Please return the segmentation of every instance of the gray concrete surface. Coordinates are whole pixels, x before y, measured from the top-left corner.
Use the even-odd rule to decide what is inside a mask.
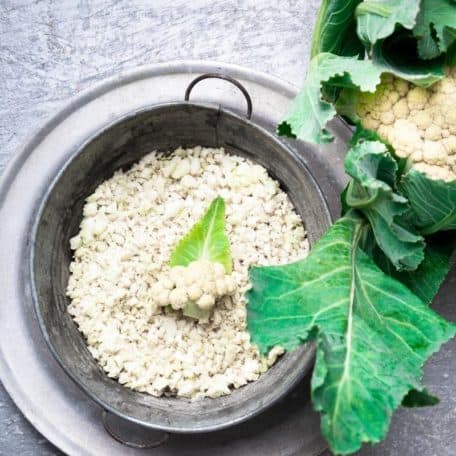
[[[239,64],[269,73],[299,85],[304,75],[310,43],[310,34],[319,0],[191,0],[0,0],[0,172],[24,138],[72,96],[99,80],[112,74],[144,64],[180,59],[207,59]],[[456,454],[456,399],[453,393],[456,386],[456,341],[452,341],[427,364],[425,380],[430,390],[440,396],[442,402],[436,407],[418,410],[401,410],[396,414],[387,441],[375,447],[363,449],[361,455],[404,456],[451,456]],[[60,454],[28,424],[0,386],[0,455],[41,456]],[[456,322],[455,271],[435,306],[447,317]]]

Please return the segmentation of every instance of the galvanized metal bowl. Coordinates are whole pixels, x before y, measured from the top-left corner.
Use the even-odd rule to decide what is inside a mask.
[[[204,399],[192,402],[181,398],[158,398],[128,389],[106,375],[88,351],[85,341],[67,311],[68,299],[65,295],[72,253],[69,247],[69,239],[78,232],[84,200],[101,182],[110,177],[119,168],[125,169],[153,150],[166,151],[173,150],[179,146],[188,147],[199,145],[214,147],[224,147],[227,152],[244,156],[266,167],[271,175],[279,180],[303,220],[311,243],[318,239],[330,224],[330,214],[324,197],[317,183],[299,154],[266,130],[249,120],[219,107],[188,102],[192,84],[186,94],[186,102],[159,105],[115,118],[109,126],[86,139],[62,168],[45,195],[36,219],[32,235],[32,288],[35,306],[42,331],[51,350],[64,370],[88,395],[105,409],[124,419],[151,428],[170,432],[189,433],[215,431],[243,421],[259,413],[285,395],[310,369],[314,352],[312,346],[306,345],[291,353],[286,354],[270,369],[256,381],[234,391],[230,395],[214,399]],[[251,99],[246,92],[248,108],[247,118],[251,113]]]

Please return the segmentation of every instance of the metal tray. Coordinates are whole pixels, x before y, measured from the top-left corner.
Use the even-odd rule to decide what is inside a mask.
[[[145,451],[127,447],[107,433],[103,424],[102,409],[87,397],[66,375],[53,358],[44,341],[33,309],[27,263],[31,226],[41,199],[55,173],[80,145],[82,140],[124,113],[142,109],[158,104],[183,100],[185,89],[195,75],[211,72],[227,74],[239,80],[249,91],[254,101],[253,121],[273,132],[277,123],[285,113],[297,89],[272,77],[233,65],[194,61],[162,64],[144,67],[112,78],[80,94],[36,132],[16,154],[5,171],[0,182],[0,250],[2,254],[0,265],[0,286],[3,292],[0,307],[0,377],[6,389],[28,420],[47,438],[65,453],[72,455],[135,455]],[[173,435],[164,443],[153,450],[153,455],[210,455],[215,451],[221,455],[237,454],[318,455],[326,446],[319,432],[319,417],[312,411],[308,396],[309,387],[307,378],[293,393],[268,411],[244,424],[222,431],[192,436]],[[346,181],[342,165],[346,142],[350,135],[349,127],[335,119],[330,128],[337,140],[322,151],[317,147],[293,141],[285,141],[303,158],[322,189],[333,217],[338,217],[340,190]],[[245,110],[245,101],[234,88],[223,82],[211,81],[195,88],[192,98],[196,101],[223,106],[240,114]],[[115,431],[118,423],[109,427]],[[133,431],[118,429],[120,433]]]

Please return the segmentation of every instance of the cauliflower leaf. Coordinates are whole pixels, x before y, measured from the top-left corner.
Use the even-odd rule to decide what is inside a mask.
[[[332,141],[333,137],[325,127],[327,123],[337,114],[333,105],[322,98],[321,93],[322,87],[351,88],[367,92],[374,92],[376,87],[380,82],[381,71],[368,60],[359,60],[355,57],[343,57],[328,53],[320,53],[312,59],[304,86],[293,102],[291,109],[283,121],[278,127],[278,135],[296,137],[305,141],[322,144]]]
[[[283,266],[255,267],[250,272],[252,288],[246,295],[248,302],[248,326],[252,339],[264,353],[277,344],[290,350],[305,342],[316,340],[317,353],[312,382],[312,398],[315,409],[321,412],[321,427],[332,451],[337,454],[347,454],[358,450],[364,442],[377,442],[385,437],[394,410],[399,407],[410,391],[421,391],[422,365],[439,347],[456,333],[456,326],[446,321],[434,312],[404,285],[382,272],[374,262],[360,247],[367,226],[365,219],[352,210],[332,226],[316,245],[306,259]],[[421,398],[417,403],[424,405]]]
[[[379,248],[376,245],[370,255],[384,272],[404,284],[424,302],[430,304],[437,293],[452,265],[451,260],[456,248],[456,239],[449,236],[441,236],[441,240],[434,237],[427,240],[424,259],[415,271],[398,271]]]
[[[349,149],[345,162],[345,170],[353,178],[350,182],[344,195],[344,206],[355,208],[364,214],[369,221],[377,243],[397,270],[415,270],[424,258],[424,240],[409,222],[410,207],[406,198],[394,191],[398,166],[396,162],[389,152],[387,146],[381,142],[361,140]]]
[[[371,56],[373,64],[382,70],[383,73],[388,73],[422,87],[428,87],[445,77],[444,67],[445,61],[444,57],[440,57],[432,60],[423,60],[418,56],[417,49],[417,43],[411,32],[407,30],[402,30],[383,40],[378,41],[373,47]]]
[[[417,22],[413,32],[418,39],[418,52],[421,58],[426,59],[432,59],[448,51],[450,47],[456,40],[456,3],[452,0],[423,0],[421,8],[417,18]]]
[[[420,7],[421,0],[365,0],[358,5],[355,11],[357,26],[357,33],[362,42],[369,48],[378,41],[392,35],[395,30],[397,25],[400,25],[407,29],[411,29],[415,26],[416,20]]]
[[[224,267],[227,274],[232,273],[232,260],[229,240],[225,231],[225,204],[223,198],[217,197],[212,202],[207,211],[199,221],[193,226],[189,232],[177,245],[172,253],[171,257],[170,266],[187,266],[194,261],[205,260],[221,263]]]
[[[356,7],[362,0],[323,0],[320,6],[312,37],[311,58],[322,52],[328,52],[345,56],[363,56],[365,51],[363,46],[356,33],[356,24],[355,17],[353,13]]]
[[[409,200],[414,215],[413,220],[421,233],[427,235],[441,231],[456,230],[456,180],[448,182],[436,179],[431,179],[421,172],[411,169],[402,178],[400,184],[400,190]]]

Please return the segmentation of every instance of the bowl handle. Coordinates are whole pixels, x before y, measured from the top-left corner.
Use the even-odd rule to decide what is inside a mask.
[[[250,96],[248,92],[244,86],[240,82],[233,78],[227,75],[216,73],[206,73],[197,77],[191,81],[187,88],[185,92],[184,100],[187,102],[189,101],[191,91],[197,83],[205,79],[215,78],[216,79],[221,79],[229,82],[235,86],[241,91],[244,96],[246,100],[247,106],[246,118],[250,121],[252,114],[252,101]]]
[[[106,410],[103,410],[102,415],[102,421],[105,429],[112,438],[129,447],[143,449],[148,448],[152,448],[160,446],[168,440],[169,434],[165,432],[146,428],[140,425],[133,423],[114,414]]]

